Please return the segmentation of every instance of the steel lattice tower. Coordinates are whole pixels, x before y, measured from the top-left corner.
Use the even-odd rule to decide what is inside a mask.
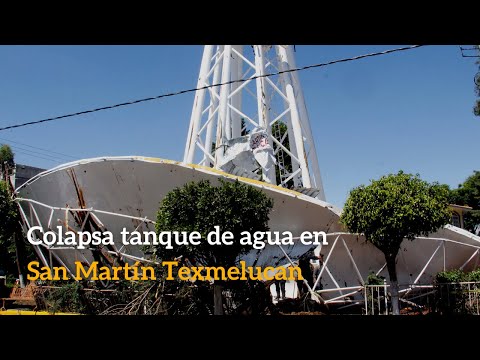
[[[256,178],[284,187],[293,188],[325,201],[324,192],[316,150],[301,86],[297,72],[289,72],[267,77],[256,77],[295,68],[294,50],[292,45],[206,45],[204,49],[198,80],[197,88],[209,87],[196,91],[184,156],[184,162],[213,167],[238,175]],[[207,87],[218,83],[228,83],[220,86]],[[229,83],[242,78],[246,81]]]

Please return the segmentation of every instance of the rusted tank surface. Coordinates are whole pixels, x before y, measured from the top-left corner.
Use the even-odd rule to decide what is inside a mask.
[[[53,257],[73,271],[75,261],[91,262],[99,259],[107,264],[120,254],[126,262],[146,257],[139,246],[123,246],[120,240],[120,232],[124,227],[129,231],[141,231],[154,230],[154,223],[160,202],[169,191],[186,183],[206,179],[217,185],[219,179],[239,180],[261,189],[275,201],[269,224],[272,231],[290,231],[296,237],[304,231],[325,231],[328,235],[328,244],[315,249],[316,254],[321,253],[325,259],[320,267],[321,283],[324,290],[348,288],[361,285],[371,271],[388,278],[383,254],[360,235],[348,234],[339,224],[340,209],[328,203],[297,192],[261,182],[228,174],[211,168],[154,158],[128,156],[87,159],[66,164],[44,172],[36,176],[17,189],[18,199],[27,227],[39,225],[45,230],[54,229],[59,225],[65,230],[108,230],[114,234],[115,245],[98,251],[71,249],[64,247],[50,250]],[[463,267],[467,269],[477,266],[479,260],[480,238],[466,231],[449,225],[427,238],[419,238],[412,242],[405,240],[397,258],[399,283],[429,283],[437,272],[447,269]],[[267,246],[261,250],[253,250],[243,257],[248,265],[275,266],[287,264],[313,248],[297,240],[293,246]],[[45,247],[41,247],[44,261],[48,263],[50,254]],[[345,289],[335,294],[326,292],[325,297],[346,294]]]

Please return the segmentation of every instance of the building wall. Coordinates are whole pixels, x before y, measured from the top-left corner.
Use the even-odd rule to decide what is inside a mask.
[[[452,215],[450,223],[455,226],[462,228],[464,228],[464,214],[469,211],[471,210],[471,208],[459,207],[460,206],[450,205],[449,207],[452,212]],[[458,217],[458,223],[454,222],[455,213]]]
[[[31,178],[40,173],[46,170],[44,169],[21,164],[16,164],[16,170],[14,183],[14,187],[17,188],[22,185]]]

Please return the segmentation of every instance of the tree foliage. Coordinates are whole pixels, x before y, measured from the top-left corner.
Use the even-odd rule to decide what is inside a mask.
[[[15,256],[15,245],[13,240],[13,236],[17,229],[19,217],[16,205],[11,198],[7,182],[0,180],[0,269],[2,269],[8,273],[16,273]]]
[[[435,231],[448,222],[450,215],[448,208],[448,192],[446,188],[436,183],[430,184],[420,179],[418,175],[405,174],[401,171],[397,174],[384,176],[367,186],[362,185],[352,190],[348,199],[341,217],[341,221],[351,232],[364,233],[367,240],[371,242],[383,252],[388,255],[396,255],[403,239],[413,240],[416,236],[425,235]]]
[[[18,222],[18,217],[17,208],[11,197],[7,174],[11,173],[15,164],[14,163],[14,155],[9,145],[4,144],[0,146],[0,271],[6,272],[8,274],[16,273],[15,254],[15,244],[13,240],[13,236],[17,228]]]
[[[261,191],[251,186],[238,182],[220,180],[220,186],[212,186],[208,180],[188,183],[169,192],[161,202],[157,215],[156,230],[158,234],[163,231],[173,232],[177,231],[190,233],[197,230],[201,235],[200,245],[174,245],[174,249],[167,249],[163,246],[145,248],[146,252],[154,253],[160,261],[179,259],[185,266],[219,266],[228,267],[235,266],[238,256],[251,250],[251,245],[240,245],[239,240],[242,232],[268,231],[269,212],[273,206],[273,200],[269,198]],[[194,282],[179,280],[177,275],[178,267],[174,267],[173,272],[174,280],[165,281],[164,267],[157,269],[157,281],[143,281],[141,285],[148,288],[142,292],[144,296],[132,301],[128,307],[121,310],[130,313],[142,313],[143,309],[147,309],[145,313],[168,314],[214,314],[214,306],[211,300],[214,287],[228,289],[230,300],[222,306],[226,312],[231,314],[245,311],[256,314],[264,313],[271,303],[268,291],[263,285],[255,281],[215,281],[213,286],[207,281],[198,281]],[[211,245],[206,242],[207,234],[214,230],[218,225],[220,234],[229,231],[234,234],[233,245]]]
[[[87,309],[82,292],[83,286],[78,282],[72,282],[74,281],[59,285],[60,284],[55,284],[57,287],[49,291],[45,297],[46,307],[47,310],[52,313],[61,312],[86,313]]]
[[[473,211],[465,213],[464,218],[464,226],[468,231],[475,232],[476,228],[480,223],[480,171],[474,171],[474,173],[470,176],[456,189],[450,190],[450,202],[454,204],[473,207]]]
[[[454,269],[452,270],[444,271],[437,273],[435,279],[436,283],[449,283],[470,282],[480,282],[480,269],[476,269],[469,272],[465,272],[459,269]]]
[[[384,279],[386,279],[382,276],[376,275],[375,272],[371,271],[367,277],[366,282],[365,280],[365,285],[383,285],[384,283]]]
[[[181,245],[169,250],[162,246],[156,247],[155,252],[160,259],[168,260],[182,255],[206,265],[213,266],[233,266],[238,255],[245,253],[252,248],[248,245],[240,245],[239,241],[241,232],[248,231],[252,233],[256,231],[267,231],[270,210],[273,206],[273,200],[269,198],[261,191],[243,183],[220,180],[220,186],[212,186],[207,179],[196,183],[189,183],[182,187],[176,188],[167,194],[163,200],[157,214],[156,233],[163,231],[184,231],[189,232],[198,231],[202,237],[200,245]],[[231,231],[234,235],[233,245],[209,245],[206,240],[207,234],[214,230],[214,226],[220,226],[220,232]]]
[[[387,263],[387,267],[391,282],[392,304],[394,314],[399,314],[398,295],[398,287],[395,260],[403,239],[413,240],[416,236],[427,235],[449,222],[450,212],[448,208],[448,188],[437,183],[430,184],[420,179],[418,175],[405,174],[401,171],[396,174],[381,177],[379,180],[372,180],[369,186],[362,185],[352,190],[346,203],[340,220],[351,232],[364,234],[366,239],[383,252]]]
[[[442,314],[477,314],[477,310],[475,305],[475,301],[472,302],[472,293],[474,294],[479,285],[471,284],[465,284],[465,282],[480,282],[480,269],[478,269],[468,272],[458,269],[452,269],[454,270],[443,271],[436,274],[435,279],[435,299],[436,311]]]
[[[8,168],[8,172],[12,171],[13,168],[15,164],[14,161],[14,155],[9,145],[3,144],[5,145],[0,146],[0,162],[1,170],[2,174],[5,174]]]
[[[451,191],[450,200],[453,204],[470,206],[476,210],[480,210],[480,171],[474,171],[474,173],[470,176],[461,184],[459,184],[458,188]]]
[[[7,182],[3,181],[0,181],[0,242],[4,241],[10,238],[14,233],[17,227],[18,217],[18,213],[16,205],[12,199],[9,190]]]

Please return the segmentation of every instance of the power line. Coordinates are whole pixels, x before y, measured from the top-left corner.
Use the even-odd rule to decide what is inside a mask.
[[[48,158],[32,154],[27,153],[19,150],[15,150],[16,153],[19,153],[26,156],[29,156],[38,158],[50,161],[57,163],[61,163],[61,161],[52,159],[53,158]]]
[[[426,45],[414,45],[406,47],[391,49],[380,52],[366,54],[348,58],[339,59],[323,63],[308,65],[303,67],[290,69],[266,74],[253,76],[245,79],[232,80],[227,82],[209,85],[202,87],[188,89],[156,96],[108,106],[83,111],[59,116],[55,117],[8,126],[0,128],[0,131],[32,125],[47,122],[53,121],[86,114],[140,103],[183,94],[220,86],[236,83],[241,83],[259,78],[275,76],[283,73],[287,73],[322,67],[339,63],[353,61],[375,56],[386,55],[386,54],[414,49]]]
[[[3,138],[0,138],[1,141],[18,144],[24,146],[35,149],[55,154],[60,155],[65,158],[78,159],[80,158],[78,157],[76,157],[62,153],[51,150],[46,149],[30,145],[26,144],[20,142],[7,139]]]
[[[10,145],[14,151],[15,153],[19,151],[27,152],[34,155],[37,154],[43,156],[45,156],[51,159],[65,161],[65,159],[63,159],[54,155],[50,155],[46,154],[33,150],[25,149],[16,145]]]
[[[54,155],[51,155],[36,151],[17,146],[18,145],[11,145],[11,146],[15,152],[20,150],[21,151],[25,151],[32,154],[37,154],[46,157],[56,160],[60,160],[63,161],[67,160],[65,158]]]

